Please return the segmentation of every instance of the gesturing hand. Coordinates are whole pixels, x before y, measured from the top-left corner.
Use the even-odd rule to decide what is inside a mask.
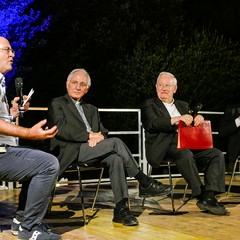
[[[29,137],[25,137],[32,140],[42,140],[54,137],[57,133],[58,131],[56,126],[54,126],[51,128],[49,130],[47,126],[44,130],[43,127],[47,122],[47,120],[45,119],[32,126],[34,127],[29,128]]]

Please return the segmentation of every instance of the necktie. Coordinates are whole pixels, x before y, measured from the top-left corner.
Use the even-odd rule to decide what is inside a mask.
[[[80,102],[76,102],[76,106],[81,117],[86,127],[87,131],[87,132],[91,132],[91,127],[87,120],[83,110],[82,105]]]

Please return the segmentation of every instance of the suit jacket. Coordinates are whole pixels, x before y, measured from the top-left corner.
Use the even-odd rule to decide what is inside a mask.
[[[160,99],[156,97],[156,98],[149,99],[144,102],[141,107],[141,117],[143,126],[145,130],[145,140],[146,156],[148,163],[154,167],[154,168],[158,168],[161,162],[164,158],[169,147],[171,146],[172,142],[176,140],[176,126],[171,126],[171,118],[166,108]],[[176,100],[174,102],[180,114],[185,114],[189,113],[188,103],[182,101]]]
[[[236,104],[236,105],[227,106],[226,110],[225,110],[223,118],[221,122],[219,131],[219,135],[223,137],[227,137],[228,145],[228,151],[227,149],[229,163],[234,162],[239,154],[240,154],[240,127],[237,128],[235,121],[236,118],[240,116],[240,104]]]
[[[74,103],[67,93],[65,96],[58,97],[51,100],[48,107],[48,122],[49,126],[57,125],[58,129],[58,132],[56,136],[50,140],[50,151],[59,159],[60,165],[60,176],[70,164],[78,158],[78,154],[82,154],[79,151],[81,144],[87,142],[90,134],[86,131],[86,127]],[[98,110],[95,106],[82,102],[82,106],[86,117],[91,127],[93,132],[102,132],[105,138],[107,136],[108,130],[104,128],[101,122]]]

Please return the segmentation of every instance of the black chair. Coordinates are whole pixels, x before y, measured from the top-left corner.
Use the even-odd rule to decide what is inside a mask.
[[[164,160],[163,160],[159,167],[167,167],[168,171],[169,184],[171,187],[170,198],[171,196],[172,213],[174,214],[178,210],[190,200],[190,198],[186,200],[186,193],[188,188],[188,184],[186,184],[183,197],[183,203],[177,210],[175,209],[174,198],[174,187],[172,178],[172,174],[171,167],[176,167],[176,163],[172,161],[170,160],[172,159],[166,159]],[[146,161],[145,142],[145,130],[141,124],[142,140],[141,144],[142,146],[142,153],[143,157],[145,160]],[[148,176],[151,176],[152,172],[152,167],[153,166],[149,165],[148,172]],[[143,198],[142,203],[142,207],[144,207],[145,202],[145,198]]]
[[[77,171],[80,197],[81,201],[81,206],[82,210],[83,220],[84,225],[88,224],[88,222],[89,222],[85,213],[85,205],[82,180],[81,172],[84,171],[88,171],[99,170],[100,172],[97,186],[95,192],[94,199],[91,207],[91,211],[95,210],[94,209],[98,194],[104,170],[104,167],[102,166],[89,164],[78,162],[74,162],[64,171],[67,172]],[[53,199],[55,193],[56,185],[53,191],[52,198],[52,199],[48,209],[48,213],[52,212],[51,211],[51,210]]]
[[[226,196],[228,196],[231,189],[232,184],[234,177],[236,173],[237,164],[240,164],[240,157],[239,155],[235,161],[231,177],[230,182],[228,188],[228,190]]]
[[[185,185],[185,188],[183,198],[183,203],[177,210],[175,209],[174,196],[174,186],[172,178],[172,174],[171,167],[175,167],[176,165],[175,163],[170,160],[164,160],[159,167],[166,167],[168,168],[168,172],[169,184],[171,187],[170,195],[172,208],[172,212],[173,214],[177,212],[180,208],[188,202],[188,200],[185,200],[187,188],[188,188],[188,184]],[[151,176],[152,172],[152,166],[149,166],[148,176]],[[146,198],[143,198],[142,203],[142,207],[144,207],[145,201]]]

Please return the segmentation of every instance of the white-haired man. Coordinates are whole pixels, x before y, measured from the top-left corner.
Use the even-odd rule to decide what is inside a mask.
[[[225,162],[223,154],[221,151],[215,148],[205,150],[193,151],[187,149],[177,150],[177,125],[181,120],[187,125],[193,124],[196,126],[202,123],[204,119],[202,115],[193,116],[189,114],[190,109],[188,103],[178,100],[173,97],[177,90],[177,80],[174,75],[168,72],[161,72],[157,78],[156,87],[157,97],[146,100],[142,105],[141,110],[143,127],[145,128],[146,134],[146,151],[147,161],[154,167],[158,168],[161,162],[164,158],[168,158],[176,162],[177,168],[191,188],[192,192],[192,196],[197,198],[197,206],[202,210],[218,215],[225,215],[227,212],[224,206],[218,202],[214,195],[225,192]],[[204,172],[204,183],[202,183],[199,175],[199,171]]]

